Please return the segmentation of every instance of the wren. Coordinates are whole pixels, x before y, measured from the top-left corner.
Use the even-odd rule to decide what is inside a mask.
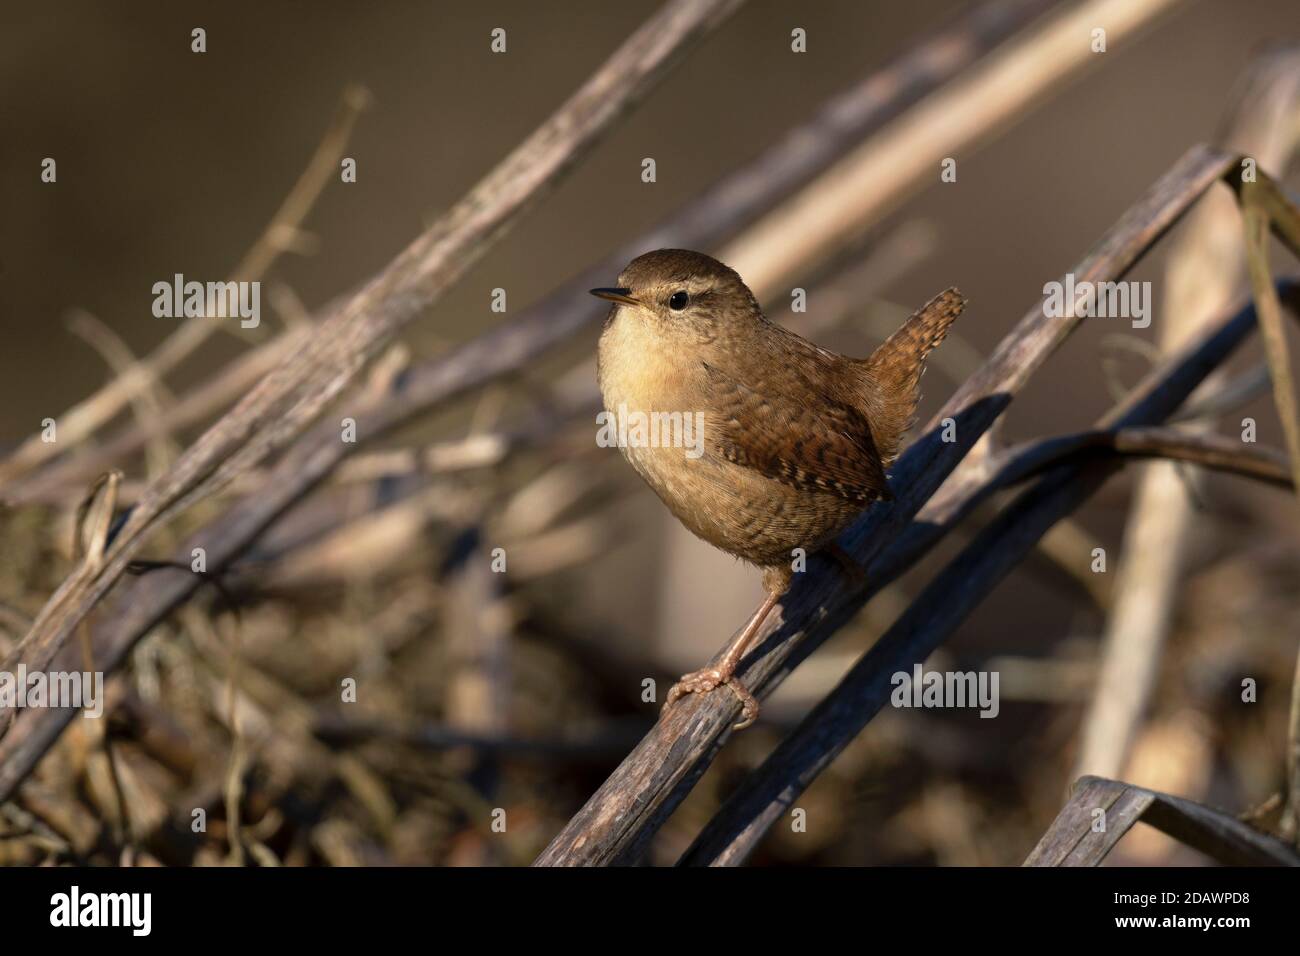
[[[854,359],[823,349],[766,318],[753,294],[734,270],[699,252],[665,249],[638,256],[621,272],[616,287],[590,290],[613,303],[598,345],[598,380],[608,415],[647,418],[657,413],[703,424],[695,450],[664,440],[620,442],[622,453],[673,513],[693,533],[713,545],[761,568],[766,600],[715,665],[686,675],[668,693],[665,709],[687,693],[704,693],[726,684],[743,704],[739,729],[752,724],[759,711],[757,700],[736,677],[737,667],[767,615],[789,588],[797,555],[823,550],[861,572],[834,539],[874,501],[891,499],[886,471],[898,456],[901,439],[914,418],[925,357],[944,337],[966,302],[954,288],[940,294],[915,313],[866,359]]]

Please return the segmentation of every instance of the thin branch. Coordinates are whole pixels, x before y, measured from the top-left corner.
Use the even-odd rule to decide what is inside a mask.
[[[93,447],[83,447],[78,455],[59,458],[4,485],[2,500],[11,507],[66,498],[70,494],[76,494],[93,477],[121,462],[159,437],[175,433],[209,419],[214,413],[230,406],[289,356],[301,348],[313,332],[314,328],[289,329],[271,340],[241,354],[220,371],[164,409],[157,420],[132,423]]]
[[[160,426],[164,407],[174,404],[174,398],[165,384],[153,377],[148,369],[138,371],[149,381],[139,392],[129,397],[139,428],[156,435],[147,448],[147,475],[153,477],[165,471],[177,452],[168,432]],[[84,310],[74,310],[67,321],[69,329],[97,350],[119,379],[137,374],[138,361],[123,340],[110,328],[94,315]]]
[[[1245,176],[1243,168],[1234,169],[1229,181],[1235,186],[1242,209],[1247,250],[1247,266],[1253,294],[1259,311],[1263,338],[1273,386],[1274,403],[1283,426],[1292,472],[1296,479],[1296,494],[1300,497],[1300,398],[1293,375],[1279,301],[1270,278],[1268,239],[1270,231],[1300,259],[1300,205],[1287,196],[1281,186],[1259,169],[1251,180]],[[1286,751],[1287,796],[1281,820],[1281,829],[1288,839],[1294,839],[1300,830],[1300,657],[1298,653],[1292,692]]]
[[[1069,460],[1104,453],[1140,458],[1162,459],[1197,464],[1209,469],[1251,478],[1288,489],[1294,486],[1285,454],[1273,448],[1244,446],[1240,440],[1201,432],[1190,432],[1168,427],[1143,427],[1139,428],[1098,429],[1051,438],[1029,441],[998,453],[992,468],[995,473],[989,480],[986,494],[1007,487]]]
[[[1269,280],[1267,235],[1269,230],[1300,259],[1300,203],[1287,195],[1281,186],[1259,169],[1253,182],[1246,182],[1240,166],[1234,170],[1231,178],[1243,207],[1251,284],[1260,312],[1261,322],[1274,393],[1274,400],[1286,436],[1292,471],[1297,479],[1295,493],[1300,496],[1300,397],[1296,390],[1276,291]],[[1292,691],[1286,750],[1287,796],[1281,820],[1281,831],[1293,841],[1300,832],[1300,657],[1298,653]]]
[[[1300,412],[1294,377],[1291,368],[1281,311],[1270,273],[1267,241],[1271,224],[1276,220],[1268,202],[1260,195],[1260,191],[1271,187],[1271,182],[1260,170],[1257,181],[1240,183],[1239,188],[1244,224],[1247,268],[1260,319],[1261,332],[1270,369],[1275,405],[1282,425],[1299,495],[1300,491]]]

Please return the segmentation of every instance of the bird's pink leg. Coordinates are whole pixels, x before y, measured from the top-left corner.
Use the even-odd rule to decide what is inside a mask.
[[[737,666],[744,656],[767,616],[781,597],[780,593],[769,592],[768,596],[743,630],[728,646],[717,664],[685,675],[670,689],[664,706],[665,710],[681,697],[690,693],[706,693],[723,684],[728,685],[742,704],[742,720],[733,727],[737,730],[744,729],[755,721],[759,712],[759,704],[752,694],[734,675]]]

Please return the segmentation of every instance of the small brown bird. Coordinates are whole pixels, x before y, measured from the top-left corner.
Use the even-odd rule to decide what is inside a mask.
[[[915,412],[925,357],[944,337],[965,303],[960,293],[950,288],[915,313],[865,361],[834,354],[769,321],[737,272],[698,252],[664,249],[641,255],[624,268],[615,287],[590,290],[593,295],[614,302],[599,342],[598,377],[608,417],[617,420],[623,454],[685,527],[711,544],[762,568],[767,599],[716,665],[685,675],[669,692],[665,708],[686,693],[704,693],[726,683],[742,702],[742,728],[754,722],[758,701],[735,677],[736,668],[768,613],[790,586],[797,557],[823,548],[839,560],[853,562],[833,541],[872,501],[891,498],[886,475]],[[698,423],[697,433],[679,442],[645,424],[657,415],[662,425]]]

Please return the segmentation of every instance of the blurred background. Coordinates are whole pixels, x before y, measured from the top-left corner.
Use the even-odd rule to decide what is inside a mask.
[[[349,524],[297,538],[288,530],[233,575],[239,619],[205,593],[139,645],[112,725],[138,859],[174,864],[231,862],[229,782],[235,765],[247,834],[238,861],[316,864],[518,864],[530,861],[650,726],[658,707],[641,701],[641,683],[699,667],[749,615],[760,595],[758,574],[688,536],[612,450],[593,448],[587,421],[498,467],[458,472],[383,499],[366,483],[336,488]],[[225,277],[254,243],[307,165],[350,83],[370,93],[344,154],[357,160],[356,184],[329,183],[305,221],[301,247],[279,258],[264,281],[263,328],[243,337],[228,322],[167,378],[171,394],[184,395],[267,337],[373,275],[551,113],[658,5],[573,2],[7,4],[0,12],[0,97],[8,130],[0,149],[5,215],[0,237],[0,454],[114,377],[103,350],[72,329],[87,312],[136,357],[150,353],[176,326],[151,314],[156,280]],[[930,184],[878,225],[858,255],[871,267],[853,309],[832,311],[810,275],[809,315],[821,345],[864,356],[915,307],[956,284],[971,304],[925,378],[924,421],[1039,298],[1191,144],[1213,138],[1240,76],[1268,46],[1300,40],[1295,0],[1185,2],[1102,56],[980,148],[960,153],[957,182]],[[775,827],[753,864],[1020,864],[1066,799],[1094,686],[1139,465],[1133,464],[1074,516],[1055,550],[1041,549],[992,594],[929,666],[1001,671],[1003,706],[996,721],[968,712],[884,711],[803,797],[808,833]],[[835,95],[967,8],[963,3],[751,2],[682,62],[574,171],[402,338],[415,359],[436,355],[512,317],[769,146]],[[1280,791],[1300,595],[1296,504],[1285,491],[1211,475],[1184,487],[1193,500],[1177,597],[1148,712],[1117,776],[1238,812]],[[651,847],[651,862],[673,862],[730,790],[884,630],[985,514],[879,597],[781,687],[755,729],[734,737]],[[43,836],[0,840],[0,862],[118,860],[112,787],[78,720],[9,807],[6,825]],[[1085,429],[1148,369],[1158,330],[1086,321],[1012,405],[1002,430],[1007,441]],[[71,568],[69,521],[86,485],[0,512],[0,596],[11,641]],[[395,449],[491,431],[526,412],[537,393],[592,358],[595,327],[520,376],[464,398],[380,444]],[[1142,829],[1122,842],[1111,863],[1200,863],[1203,857]],[[1246,406],[1264,445],[1283,446],[1267,395]],[[1129,276],[1163,287],[1167,242]],[[474,558],[502,545],[511,559],[506,576],[482,575]],[[1105,576],[1070,561],[1096,545],[1111,557]],[[147,478],[151,463],[139,452],[119,461],[129,481]],[[359,702],[341,708],[336,688],[349,675],[359,681]],[[211,808],[207,834],[190,832],[192,806]],[[1240,703],[1241,677],[1259,679],[1259,704]],[[1257,364],[1263,352],[1253,338],[1231,368]],[[791,28],[807,29],[808,53],[790,53]],[[491,54],[489,32],[507,29],[508,54]],[[57,184],[40,182],[42,158],[57,158]],[[207,29],[207,53],[190,52],[193,27]],[[492,809],[507,810],[508,832],[491,832]],[[656,159],[657,182],[641,182],[642,158]],[[777,322],[791,319],[787,296],[768,309]],[[504,316],[489,308],[496,287],[509,295]],[[130,425],[128,409],[101,436]]]

